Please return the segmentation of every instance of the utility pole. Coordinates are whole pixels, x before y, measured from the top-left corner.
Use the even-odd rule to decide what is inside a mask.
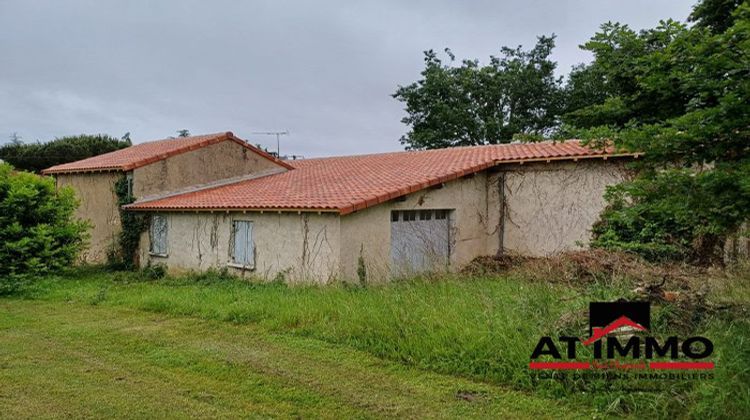
[[[277,158],[281,159],[280,150],[280,136],[283,135],[289,135],[289,131],[287,130],[283,130],[285,131],[271,132],[253,132],[250,134],[259,135],[274,135],[276,136],[277,144]]]

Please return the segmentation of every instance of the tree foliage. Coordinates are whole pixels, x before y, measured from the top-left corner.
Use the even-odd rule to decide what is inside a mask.
[[[744,0],[703,0],[695,6],[688,20],[695,22],[697,27],[706,28],[715,33],[720,33],[726,31],[734,22],[734,15],[731,13],[740,6]]]
[[[594,245],[632,249],[647,247],[699,262],[718,261],[726,237],[735,233],[750,216],[750,6],[746,1],[731,11],[725,6],[731,2],[703,1],[696,6],[691,28],[668,20],[652,30],[636,33],[624,26],[607,24],[585,47],[595,54],[595,61],[588,67],[604,74],[608,97],[602,102],[583,107],[564,117],[569,124],[584,128],[580,134],[598,144],[611,141],[624,150],[645,152],[639,178],[609,190],[609,205],[596,229]]]
[[[421,74],[423,79],[406,86],[400,86],[393,97],[404,103],[407,114],[401,121],[410,127],[410,131],[400,140],[409,149],[426,149],[461,146],[504,143],[512,140],[514,135],[533,137],[549,134],[556,127],[563,100],[562,78],[555,78],[554,71],[557,64],[549,58],[554,46],[554,37],[542,36],[531,50],[525,51],[520,47],[514,49],[503,47],[499,57],[492,56],[488,64],[483,66],[476,60],[465,60],[455,66],[455,56],[446,48],[450,63],[444,63],[433,50],[425,51],[425,68]]]
[[[555,63],[549,59],[555,38],[540,37],[536,46],[528,51],[504,48],[500,57],[492,57],[488,66],[467,59],[455,66],[455,57],[446,49],[451,62],[444,64],[433,51],[426,51],[422,80],[399,88],[393,97],[405,103],[407,115],[402,121],[411,129],[401,140],[408,148],[418,149],[501,143],[515,139],[534,140],[543,136],[582,137],[596,146],[613,145],[624,151],[645,153],[638,163],[639,177],[609,190],[607,197],[609,204],[594,230],[594,246],[629,249],[655,259],[677,258],[706,263],[719,260],[726,237],[736,233],[750,216],[750,6],[746,0],[700,0],[686,23],[666,19],[651,29],[636,31],[623,24],[608,22],[581,48],[594,54],[593,62],[573,68],[565,84],[554,76]]]
[[[18,141],[12,142],[0,147],[0,158],[19,169],[38,173],[42,170],[55,165],[79,160],[131,146],[129,133],[121,139],[105,135],[84,135],[61,137],[45,143],[39,142],[25,144]]]
[[[85,243],[87,224],[74,220],[74,212],[78,204],[71,188],[62,188],[57,191],[53,179],[39,176],[26,172],[17,172],[8,164],[0,164],[0,294],[10,293],[36,276],[66,267],[72,264]]]
[[[601,30],[581,47],[590,52],[596,57],[591,64],[577,67],[572,71],[566,88],[567,98],[565,113],[562,117],[563,122],[577,128],[588,128],[603,125],[622,127],[631,121],[642,123],[656,122],[683,112],[685,104],[682,92],[676,89],[671,78],[659,80],[660,86],[647,86],[642,79],[644,68],[658,64],[647,61],[664,57],[665,51],[675,38],[686,31],[686,25],[670,20],[660,22],[656,28],[637,32],[622,24],[609,22],[602,25]],[[661,79],[659,68],[650,75]]]
[[[750,194],[736,192],[739,183],[735,173],[721,170],[701,171],[697,172],[691,169],[675,168],[670,170],[656,171],[643,174],[630,182],[626,182],[610,188],[605,196],[609,204],[600,221],[594,226],[595,246],[635,252],[651,260],[686,260],[702,264],[721,262],[721,246],[727,234],[736,230],[747,217],[746,209],[750,204]]]

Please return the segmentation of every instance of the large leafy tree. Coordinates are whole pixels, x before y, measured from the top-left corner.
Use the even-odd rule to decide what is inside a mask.
[[[656,28],[637,32],[622,24],[609,22],[601,25],[601,30],[581,47],[593,54],[595,58],[592,63],[574,68],[570,74],[566,88],[566,107],[563,122],[577,128],[588,128],[603,125],[622,127],[632,121],[642,123],[657,122],[684,112],[685,98],[676,85],[669,85],[674,79],[660,80],[661,86],[649,86],[643,78],[646,68],[657,64],[651,61],[658,57],[665,58],[666,50],[676,38],[686,33],[686,25],[671,20],[661,22]],[[651,77],[660,77],[666,69],[650,68]]]
[[[406,86],[400,86],[393,96],[404,104],[407,115],[401,120],[411,129],[400,140],[409,149],[426,149],[511,142],[514,136],[539,137],[551,133],[558,123],[558,117],[563,101],[562,79],[554,76],[556,63],[549,58],[554,46],[554,37],[540,37],[535,47],[527,51],[520,48],[502,48],[500,57],[492,56],[487,65],[480,65],[477,60],[465,60],[456,66],[455,57],[450,50],[445,49],[450,62],[444,63],[433,50],[425,51],[425,68],[419,81]]]
[[[612,142],[624,150],[645,152],[638,178],[611,189],[608,193],[609,206],[595,230],[595,246],[635,250],[653,258],[684,258],[705,263],[720,260],[724,239],[737,232],[750,215],[750,5],[746,3],[706,0],[697,5],[691,18],[693,25],[688,26],[671,21],[662,22],[657,28],[637,33],[622,25],[608,23],[584,46],[596,56],[593,63],[579,70],[594,75],[604,94],[595,102],[571,111],[562,118],[569,124],[582,129],[578,133],[597,144]]]
[[[0,158],[18,169],[34,172],[39,172],[44,169],[55,165],[79,160],[131,146],[129,133],[119,139],[106,135],[84,135],[61,137],[45,143],[39,142],[25,144],[17,140],[0,147]]]

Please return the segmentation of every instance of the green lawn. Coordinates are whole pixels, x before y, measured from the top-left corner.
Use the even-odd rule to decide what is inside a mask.
[[[527,368],[530,354],[540,335],[583,334],[586,326],[585,311],[589,301],[632,297],[633,282],[615,280],[572,285],[527,280],[516,276],[445,278],[433,281],[418,280],[366,287],[289,287],[279,284],[253,284],[213,274],[148,281],[142,274],[79,269],[66,275],[44,278],[20,295],[0,301],[0,416],[183,416],[424,417],[566,417],[629,415],[637,417],[738,417],[750,410],[750,345],[750,321],[746,318],[749,277],[745,274],[713,285],[707,297],[718,307],[733,306],[734,310],[711,311],[688,317],[701,319],[687,327],[682,324],[686,314],[670,304],[653,306],[652,328],[665,334],[702,334],[715,341],[716,378],[705,382],[658,382],[653,392],[622,391],[601,383],[534,381]]]
[[[456,377],[426,372],[377,358],[364,352],[308,338],[272,334],[260,327],[155,314],[133,309],[72,302],[47,302],[5,299],[0,305],[0,416],[10,418],[37,417],[270,417],[438,417],[453,418],[463,416],[490,417],[506,416],[543,417],[571,416],[577,412],[544,398]]]

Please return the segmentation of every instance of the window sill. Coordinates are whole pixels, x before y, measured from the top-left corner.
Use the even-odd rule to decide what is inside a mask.
[[[227,263],[227,266],[233,268],[237,268],[237,269],[253,271],[255,268],[255,266],[253,265],[245,265],[229,262],[231,263]]]
[[[149,256],[163,258],[167,258],[168,256],[168,254],[164,254],[156,253],[149,252]]]

